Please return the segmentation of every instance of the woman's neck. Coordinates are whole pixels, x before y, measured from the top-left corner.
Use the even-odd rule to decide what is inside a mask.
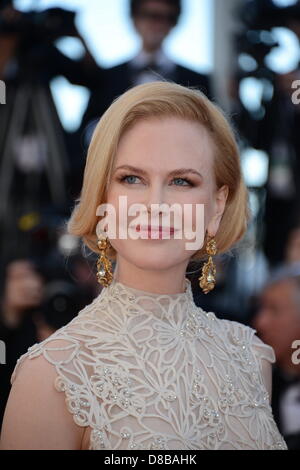
[[[118,261],[117,259],[114,275],[114,279],[130,287],[140,290],[160,294],[170,294],[183,293],[186,287],[185,280],[186,266],[177,266],[171,270],[149,270],[141,269],[126,262],[126,260]]]

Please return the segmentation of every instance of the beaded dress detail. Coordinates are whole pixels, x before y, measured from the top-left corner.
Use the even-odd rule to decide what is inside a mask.
[[[216,318],[214,313],[205,311],[194,303],[190,280],[186,279],[186,292],[174,294],[155,294],[132,288],[114,279],[108,287],[103,287],[99,295],[71,321],[43,341],[32,346],[18,360],[11,378],[12,384],[19,368],[26,358],[33,359],[41,355],[56,368],[57,375],[53,385],[57,391],[65,394],[66,405],[76,424],[90,429],[89,449],[267,449],[287,449],[286,444],[275,423],[264,380],[263,364],[275,362],[274,350],[258,338],[255,330],[238,322]]]

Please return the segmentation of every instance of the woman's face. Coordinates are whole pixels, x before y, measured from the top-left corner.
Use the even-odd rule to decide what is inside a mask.
[[[210,236],[216,235],[225,206],[227,195],[227,187],[216,190],[213,168],[214,151],[212,143],[206,129],[197,123],[176,118],[167,118],[159,119],[153,118],[138,122],[122,136],[117,151],[107,195],[107,203],[112,204],[117,213],[117,230],[120,222],[119,214],[120,196],[126,196],[128,210],[132,204],[140,204],[146,209],[133,215],[127,215],[126,228],[131,224],[135,233],[147,238],[134,239],[128,234],[126,239],[118,238],[109,241],[117,252],[117,260],[121,258],[141,269],[165,270],[173,268],[177,265],[187,265],[191,256],[201,248],[206,230]],[[142,231],[135,221],[140,214],[148,216],[147,207],[149,212],[148,222],[151,227],[160,226],[177,229],[181,227],[183,237],[177,239],[172,231],[163,239],[161,232],[149,231]],[[192,224],[189,228],[202,234],[200,246],[192,250],[187,249],[186,243],[195,242],[196,239],[186,238],[184,219],[184,205],[189,205]],[[155,204],[165,204],[165,208],[176,204],[180,209],[175,218],[174,213],[170,211],[169,217],[164,209],[160,215]],[[196,204],[203,204],[205,218],[197,217]],[[155,223],[151,223],[150,212],[154,218]],[[161,218],[163,213],[168,218]]]

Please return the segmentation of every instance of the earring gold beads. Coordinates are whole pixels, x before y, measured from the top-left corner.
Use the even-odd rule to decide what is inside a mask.
[[[97,279],[100,284],[105,287],[109,286],[113,279],[112,266],[106,252],[109,246],[109,242],[108,238],[104,238],[97,241],[97,245],[100,251],[100,254],[97,263]]]
[[[215,239],[211,236],[207,243],[206,248],[206,252],[209,257],[207,262],[203,264],[202,270],[202,274],[199,278],[199,284],[205,294],[209,292],[214,289],[216,281],[216,267],[211,257],[217,253],[217,248]]]

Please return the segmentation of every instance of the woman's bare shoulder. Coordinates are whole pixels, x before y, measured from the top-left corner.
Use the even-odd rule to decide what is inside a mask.
[[[59,394],[53,385],[57,376],[57,369],[42,354],[32,359],[26,352],[18,368],[19,373],[15,374],[7,404],[2,425],[0,444],[0,449],[80,449],[85,428],[77,426],[66,406],[64,394]],[[66,346],[66,340],[54,340],[51,345],[56,347]]]

